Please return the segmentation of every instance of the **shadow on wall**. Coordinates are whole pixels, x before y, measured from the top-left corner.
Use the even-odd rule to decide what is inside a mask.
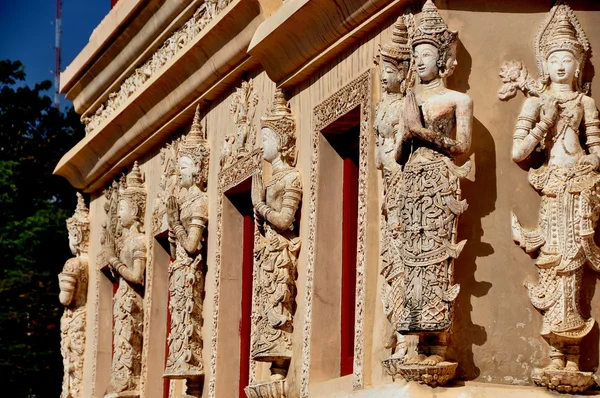
[[[474,324],[471,318],[472,306],[472,297],[482,297],[487,295],[493,283],[487,281],[476,281],[475,276],[477,258],[489,256],[495,252],[490,243],[482,242],[483,232],[481,219],[494,210],[497,196],[495,144],[491,134],[478,120],[474,118],[472,152],[476,154],[475,181],[463,180],[461,183],[462,197],[467,199],[469,206],[467,210],[460,218],[458,232],[458,240],[468,239],[465,247],[459,258],[455,262],[455,281],[462,287],[456,300],[451,351],[450,357],[459,363],[457,379],[472,380],[479,376],[481,370],[474,364],[472,345],[481,346],[487,341],[487,333],[483,326]]]
[[[452,339],[448,356],[459,363],[457,379],[472,380],[479,376],[481,370],[474,364],[472,345],[484,345],[487,339],[487,332],[483,326],[474,324],[471,317],[472,308],[471,297],[482,297],[488,294],[493,283],[486,281],[478,281],[474,278],[477,267],[476,259],[494,254],[494,248],[488,243],[482,242],[483,232],[481,219],[494,211],[497,198],[496,169],[496,156],[495,143],[491,134],[479,120],[474,117],[471,150],[468,156],[475,155],[475,180],[471,181],[466,179],[461,181],[462,197],[468,201],[469,207],[459,220],[458,240],[467,239],[467,243],[459,258],[455,262],[455,281],[462,287],[456,300]],[[469,77],[472,66],[472,58],[460,40],[457,47],[458,65],[453,75],[448,78],[448,87],[464,93],[469,90]]]

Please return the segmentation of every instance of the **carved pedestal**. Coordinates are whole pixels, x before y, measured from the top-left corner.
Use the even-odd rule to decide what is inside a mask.
[[[136,391],[124,391],[126,392],[104,394],[104,398],[139,398],[140,394]]]
[[[268,381],[250,385],[245,388],[245,391],[248,398],[283,398],[287,397],[286,393],[287,389],[287,385],[286,380],[280,380],[276,381]]]
[[[594,372],[573,371],[550,369],[541,369],[537,368],[533,370],[531,375],[532,379],[536,385],[563,393],[580,393],[595,385]]]
[[[398,358],[390,357],[381,362],[387,374],[395,378],[402,378],[408,381],[413,381],[435,387],[444,385],[456,375],[457,362],[441,362],[436,365],[418,365],[406,364],[405,358]]]

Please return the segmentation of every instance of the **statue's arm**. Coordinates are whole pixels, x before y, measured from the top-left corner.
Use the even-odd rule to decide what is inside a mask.
[[[278,229],[283,230],[289,229],[293,222],[302,196],[302,188],[299,175],[297,172],[293,179],[292,179],[286,183],[281,210],[277,211],[263,201],[256,206],[256,211],[266,220]]]
[[[125,264],[115,257],[110,260],[112,267],[126,280],[130,283],[141,285],[144,283],[144,277],[146,262],[146,250],[144,245],[141,245],[133,251],[133,264],[132,268],[127,267]]]
[[[536,147],[540,141],[544,140],[546,134],[551,125],[543,121],[538,121],[540,117],[540,104],[538,98],[527,98],[524,103],[518,119],[513,138],[512,159],[516,162],[522,161],[530,155]]]
[[[411,131],[413,135],[423,140],[432,144],[441,151],[451,156],[458,156],[467,153],[470,148],[471,143],[473,108],[473,101],[468,96],[456,102],[456,140],[442,135],[423,126],[412,127]]]
[[[59,275],[59,289],[60,287],[59,300],[62,305],[66,306],[70,305],[74,297],[74,293],[77,285],[79,282],[80,261],[78,257],[70,258],[65,264],[62,271]]]
[[[197,252],[200,246],[200,243],[204,229],[205,229],[207,220],[206,216],[203,217],[199,216],[195,216],[191,218],[189,229],[186,231],[184,227],[180,224],[175,227],[174,230],[177,240],[189,254],[193,254]]]
[[[594,154],[600,156],[600,122],[599,113],[594,100],[590,97],[583,97],[583,107],[584,111],[583,122],[585,127],[586,145],[590,154]]]

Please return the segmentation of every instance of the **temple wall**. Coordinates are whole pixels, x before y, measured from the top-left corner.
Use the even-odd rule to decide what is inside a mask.
[[[511,241],[510,212],[514,210],[527,228],[535,225],[540,201],[538,194],[528,185],[527,172],[511,160],[512,134],[523,99],[521,94],[509,102],[501,102],[496,95],[501,85],[497,70],[504,61],[515,59],[523,61],[533,75],[537,74],[533,44],[538,27],[553,3],[549,1],[444,0],[435,2],[450,28],[459,32],[458,66],[447,82],[449,88],[471,95],[474,103],[473,143],[469,154],[475,164],[468,178],[461,181],[462,195],[470,205],[459,221],[459,240],[468,239],[465,248],[455,263],[455,277],[461,288],[456,302],[453,332],[448,356],[459,363],[457,379],[467,382],[468,386],[435,390],[445,397],[462,391],[489,397],[536,393],[530,378],[532,368],[546,365],[550,347],[539,334],[542,318],[529,301],[523,282],[538,278],[532,259]],[[316,209],[311,208],[311,169],[314,159],[313,137],[317,129],[315,113],[316,107],[364,75],[369,81],[370,124],[380,95],[379,72],[373,61],[380,45],[390,38],[393,21],[402,13],[404,1],[395,1],[396,9],[372,27],[357,35],[358,39],[306,78],[284,82],[285,93],[297,123],[298,168],[302,176],[303,192],[298,231],[303,244],[299,255],[292,359],[288,376],[289,396],[348,396],[357,388],[356,396],[367,396],[372,387],[374,396],[388,396],[380,387],[394,382],[384,371],[380,361],[390,355],[383,342],[391,329],[382,311],[379,251],[379,211],[382,201],[380,172],[374,170],[373,130],[360,130],[365,136],[365,189],[361,191],[365,226],[363,284],[359,292],[362,311],[356,313],[356,322],[362,322],[355,345],[360,347],[360,375],[337,376],[339,339],[338,298],[326,296],[329,289],[340,284],[340,275],[322,252],[338,245],[340,237],[320,234],[317,222],[313,254],[309,249],[311,234],[311,211],[319,221],[319,202],[325,209],[329,199],[319,197],[319,191],[335,192],[316,183]],[[219,94],[201,104],[202,126],[206,129],[211,151],[208,191],[209,205],[205,295],[203,310],[203,354],[206,376],[202,397],[232,397],[238,394],[239,336],[235,332],[239,326],[241,272],[232,253],[239,248],[240,232],[236,210],[223,198],[219,180],[221,148],[226,136],[237,128],[229,109],[236,87],[252,78],[258,98],[254,123],[259,131],[259,120],[271,103],[276,83],[257,61],[250,69],[230,79]],[[134,150],[126,156],[139,161],[147,186],[146,235],[150,253],[146,274],[142,397],[163,397],[163,370],[167,329],[167,272],[169,257],[150,231],[153,203],[160,188],[161,168],[160,149],[169,139],[159,134],[140,157]],[[97,269],[96,258],[101,248],[99,238],[104,216],[102,189],[92,190],[90,209],[91,229],[89,306],[85,370],[86,397],[102,397],[110,376],[111,346],[111,285]],[[600,49],[600,2],[573,0],[569,1],[590,41],[592,50]],[[600,320],[600,295],[595,288],[598,275],[587,268],[584,275],[584,313]],[[581,368],[598,370],[600,332],[597,324],[583,342]],[[332,150],[323,145],[318,147],[321,170],[335,169]],[[584,74],[591,83],[591,97],[600,91],[600,80],[594,77],[594,55]],[[251,381],[268,375],[268,366],[259,363],[251,365]],[[174,135],[187,131],[192,122],[188,111],[173,130]],[[400,382],[387,387],[392,397],[405,386]],[[412,387],[415,396],[430,396],[430,390]],[[172,395],[183,389],[182,382],[172,382]],[[499,385],[518,385],[524,389],[502,389]],[[299,24],[295,30],[311,29]]]

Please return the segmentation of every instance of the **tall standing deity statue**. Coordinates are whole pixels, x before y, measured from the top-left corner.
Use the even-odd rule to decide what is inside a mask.
[[[468,95],[448,89],[444,80],[455,70],[457,33],[450,30],[432,1],[428,0],[423,7],[419,24],[409,36],[413,55],[412,66],[420,81],[419,93],[409,91],[403,103],[404,135],[411,152],[402,169],[402,187],[397,196],[397,210],[398,220],[391,239],[397,253],[397,262],[401,263],[404,282],[395,288],[401,296],[396,302],[394,323],[396,331],[403,335],[418,335],[418,355],[405,359],[404,364],[386,364],[396,373],[407,379],[433,385],[443,384],[454,376],[457,364],[444,360],[453,319],[453,303],[459,292],[459,286],[454,283],[454,259],[458,257],[466,241],[457,243],[457,219],[467,208],[466,201],[461,199],[459,180],[467,175],[470,168],[469,162],[462,166],[455,164],[456,158],[466,155],[471,146],[473,103]]]
[[[70,248],[74,257],[69,259],[65,264],[62,271],[59,275],[60,301],[65,307],[61,322],[61,353],[63,358],[64,372],[61,398],[83,398],[83,370],[86,324],[86,309],[88,278],[89,212],[81,194],[77,192],[77,206],[73,216],[66,221]]]
[[[171,315],[170,328],[168,339],[168,353],[164,377],[172,379],[187,379],[187,397],[197,397],[201,395],[204,367],[202,355],[202,298],[204,286],[204,264],[201,253],[203,236],[208,220],[208,200],[207,189],[209,158],[209,149],[207,141],[200,124],[199,111],[197,110],[190,131],[177,148],[177,156],[179,181],[167,201],[167,216],[169,228],[169,238],[172,261],[169,267],[169,306]]]
[[[118,288],[113,298],[113,351],[111,373],[111,377],[105,397],[138,397],[140,393],[141,358],[143,323],[143,289],[147,254],[144,230],[144,220],[146,201],[146,192],[140,169],[136,160],[131,171],[120,184],[118,195],[118,221],[122,228],[122,239],[120,245],[116,245],[114,237],[110,234],[105,235],[103,251],[110,266],[110,270],[118,283]]]
[[[396,332],[404,300],[404,269],[400,255],[401,246],[397,240],[397,232],[400,218],[398,213],[399,196],[403,186],[402,166],[398,163],[401,153],[401,149],[405,139],[403,114],[404,102],[407,87],[407,79],[410,67],[411,51],[408,38],[408,29],[403,17],[399,17],[393,27],[392,38],[381,47],[379,61],[382,96],[376,107],[374,127],[376,138],[376,167],[382,171],[384,186],[384,195],[382,207],[382,214],[384,225],[382,232],[382,247],[381,251],[382,265],[381,273],[385,279],[382,297],[384,311]],[[402,336],[392,336],[391,343],[396,337],[396,356],[404,356],[403,352],[400,348]],[[411,15],[406,18],[410,20]]]
[[[500,74],[505,84],[499,95],[501,99],[510,99],[519,88],[527,96],[519,116],[514,134],[512,156],[515,162],[525,161],[536,150],[546,155],[542,167],[529,169],[529,182],[542,196],[537,228],[524,229],[512,213],[512,238],[528,253],[535,253],[539,277],[538,283],[526,283],[531,302],[543,315],[541,334],[551,346],[550,363],[546,368],[534,370],[532,377],[537,384],[565,392],[581,392],[594,383],[593,373],[579,371],[579,356],[581,340],[591,331],[595,322],[593,318],[585,319],[580,308],[583,267],[587,262],[595,271],[600,271],[600,250],[594,242],[594,232],[600,213],[600,175],[597,170],[600,163],[600,122],[595,102],[582,85],[582,73],[589,51],[589,43],[572,10],[560,0],[539,30],[535,45],[540,77],[537,81],[530,77],[527,70],[520,62],[512,61],[503,65]]]
[[[252,199],[255,217],[259,230],[260,236],[255,248],[255,269],[258,274],[255,292],[257,305],[254,309],[251,354],[253,360],[271,363],[271,376],[267,383],[272,383],[276,398],[285,396],[285,381],[292,354],[292,339],[297,258],[301,243],[294,223],[296,214],[302,195],[302,186],[300,172],[295,168],[296,158],[296,127],[294,118],[281,90],[277,89],[271,111],[261,118],[261,131],[263,146],[263,158],[272,165],[272,177],[264,187],[261,174],[254,175],[252,182]],[[261,387],[249,386],[247,390]]]

